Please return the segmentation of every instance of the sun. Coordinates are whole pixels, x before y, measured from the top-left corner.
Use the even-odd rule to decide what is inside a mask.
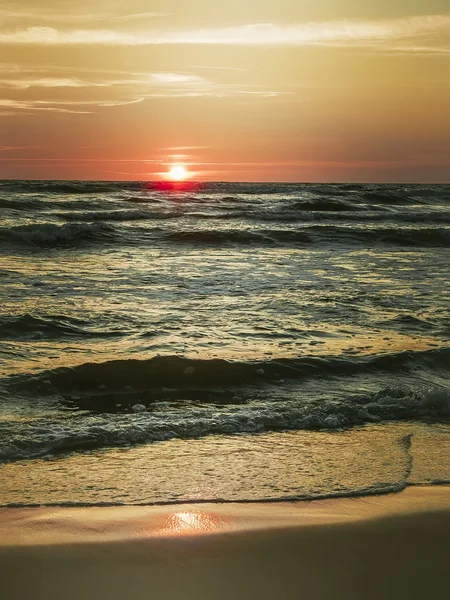
[[[182,181],[188,178],[189,174],[185,167],[181,165],[175,165],[170,168],[170,169],[168,173],[169,180],[170,179],[174,181]]]

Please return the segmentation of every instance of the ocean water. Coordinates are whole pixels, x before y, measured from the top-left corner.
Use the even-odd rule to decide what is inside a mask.
[[[140,183],[2,181],[0,193],[0,504],[99,504],[304,498],[384,492],[419,483],[450,482],[450,305],[449,282],[450,246],[450,186],[208,183],[184,188]]]

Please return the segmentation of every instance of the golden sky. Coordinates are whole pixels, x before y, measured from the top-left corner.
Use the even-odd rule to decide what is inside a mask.
[[[195,178],[212,180],[450,182],[450,0],[161,0],[81,0],[74,2],[55,0],[0,1],[0,178],[53,179],[159,179],[173,163],[185,164]]]

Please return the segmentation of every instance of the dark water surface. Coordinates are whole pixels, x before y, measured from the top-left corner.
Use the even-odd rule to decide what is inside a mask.
[[[412,186],[213,183],[185,191],[158,191],[142,183],[0,181],[0,463],[0,475],[12,482],[0,498],[0,503],[119,502],[173,501],[183,499],[256,499],[355,493],[404,484],[447,480],[450,412],[450,305],[449,282],[450,246],[450,186]],[[195,491],[182,491],[187,468],[191,481],[201,481],[212,468],[215,484],[196,484]],[[55,481],[51,473],[63,473],[77,479],[77,491]],[[162,469],[149,472],[143,489],[141,476],[150,457]],[[365,457],[355,480],[345,484],[359,455]],[[243,451],[248,453],[250,473],[236,462]],[[172,472],[166,486],[161,483],[170,456]],[[411,470],[411,451],[414,447],[421,466]],[[223,488],[235,475],[241,482],[232,489]],[[271,487],[269,474],[275,462],[279,466]],[[117,461],[128,466],[119,481]],[[31,488],[27,481],[31,473],[41,473]],[[194,456],[210,456],[208,467]]]

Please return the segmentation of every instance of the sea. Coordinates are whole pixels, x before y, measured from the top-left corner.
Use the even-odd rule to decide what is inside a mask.
[[[401,185],[257,183],[160,184],[145,182],[17,181],[0,181],[0,506],[154,504],[193,502],[278,501],[397,492],[410,485],[450,484],[450,185]]]

